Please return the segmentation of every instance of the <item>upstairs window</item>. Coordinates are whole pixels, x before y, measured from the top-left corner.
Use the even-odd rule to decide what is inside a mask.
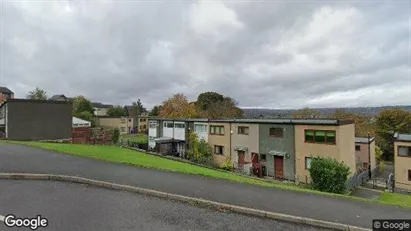
[[[238,129],[238,134],[248,135],[249,133],[249,127],[243,126],[239,126]]]
[[[173,128],[174,127],[174,123],[172,122],[164,122],[164,127],[167,128]]]
[[[153,129],[156,128],[157,125],[156,122],[150,122],[149,127],[149,128]]]
[[[175,123],[175,126],[174,124],[175,128],[181,128],[181,129],[185,128],[185,124],[183,123]]]
[[[399,146],[398,149],[398,156],[403,157],[411,157],[411,147],[403,146]]]
[[[224,126],[210,126],[210,134],[215,135],[224,135],[225,131]]]
[[[305,130],[305,142],[316,143],[336,144],[336,135],[335,131],[316,130]]]
[[[273,127],[274,128],[270,128],[269,131],[269,136],[274,137],[283,138],[283,128],[279,128]]]

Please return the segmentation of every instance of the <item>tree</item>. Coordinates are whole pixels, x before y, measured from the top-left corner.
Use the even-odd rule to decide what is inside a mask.
[[[143,105],[140,100],[139,98],[137,101],[138,102],[132,102],[131,111],[132,115],[134,116],[138,116],[142,113],[147,111],[146,108],[145,109]]]
[[[338,162],[337,160],[332,158],[312,157],[311,165],[309,170],[312,181],[312,185],[314,189],[325,192],[343,194],[346,190],[346,186],[345,184],[348,179],[349,173],[350,175],[350,170],[348,166],[342,162]]]
[[[159,114],[160,109],[161,111],[161,105],[157,105],[155,106],[150,110],[149,115],[152,116],[158,116]]]
[[[116,106],[109,108],[108,112],[107,110],[107,115],[111,117],[119,117],[126,116],[126,114],[127,114],[125,109],[124,108],[124,107],[117,105],[119,106]]]
[[[172,119],[181,118],[195,118],[197,115],[194,105],[189,103],[186,96],[183,94],[175,94],[173,97],[169,98],[165,101],[163,103],[159,112],[159,116],[163,118],[174,118]]]
[[[224,96],[218,93],[214,92],[206,92],[199,94],[199,96],[197,98],[197,102],[196,102],[198,109],[202,110],[203,111],[207,111],[207,110],[210,105],[211,104],[215,102],[219,102],[224,100]]]
[[[118,128],[115,128],[113,131],[112,136],[112,140],[114,144],[117,144],[119,140],[120,134],[120,132]]]
[[[293,113],[292,117],[295,118],[319,118],[323,117],[322,113],[319,111],[311,109],[307,107],[306,108],[300,109]]]
[[[92,115],[94,114],[94,110],[90,101],[83,96],[80,95],[80,96],[75,97],[73,100],[73,113],[78,114],[82,112],[88,112]]]
[[[46,100],[48,99],[46,91],[43,90],[37,87],[34,90],[30,91],[26,97],[27,99],[34,100]]]
[[[394,133],[411,133],[411,112],[409,112],[400,108],[393,108],[391,109],[386,109],[380,112],[376,119],[376,142],[383,152],[385,157],[392,157],[393,153],[393,148],[394,136],[393,138]]]
[[[225,96],[215,92],[204,92],[199,95],[195,104],[196,105],[196,109],[201,116],[201,117],[212,118],[239,118],[243,117],[243,111],[238,107],[238,103],[233,98]]]
[[[77,112],[73,113],[73,116],[90,122],[91,122],[93,126],[94,125],[93,114],[88,111],[84,111],[80,112]]]
[[[375,124],[372,120],[372,117],[361,115],[360,115],[353,113],[349,113],[342,109],[337,109],[331,116],[332,118],[341,119],[350,119],[354,120],[355,126],[355,136],[360,137],[367,137],[369,132],[373,137],[375,134]]]

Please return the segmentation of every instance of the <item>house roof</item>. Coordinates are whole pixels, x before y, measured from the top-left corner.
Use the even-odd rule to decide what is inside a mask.
[[[209,119],[205,118],[185,119],[177,119],[157,118],[149,118],[149,120],[156,120],[175,121],[198,122],[214,122],[219,123],[217,122],[226,123],[254,123],[277,124],[283,124],[306,125],[331,125],[338,126],[342,125],[353,124],[355,120],[345,119],[284,119],[286,118],[278,119]]]
[[[400,141],[411,142],[411,134],[403,134],[395,133],[394,136],[396,140],[396,141]]]
[[[51,100],[57,100],[61,98],[66,98],[67,100],[67,97],[65,95],[61,94],[57,94],[55,95],[54,95],[48,99]]]
[[[1,93],[5,93],[14,94],[14,92],[13,92],[9,89],[6,87],[1,87],[0,85],[0,91]]]
[[[368,138],[366,137],[355,137],[355,143],[366,143],[367,145],[368,141]],[[374,137],[371,137],[370,142],[372,142],[376,139]]]
[[[113,107],[113,105],[107,104],[103,104],[99,102],[91,102],[92,106],[92,107],[99,108],[109,108]]]
[[[91,122],[75,117],[73,117],[72,120],[72,125],[76,127],[77,126],[91,126]]]

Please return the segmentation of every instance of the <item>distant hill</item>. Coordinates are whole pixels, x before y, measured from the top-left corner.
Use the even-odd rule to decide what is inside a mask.
[[[342,108],[311,108],[317,110],[324,114],[333,114],[336,110],[341,109],[345,110],[346,112],[358,114],[375,117],[381,110],[388,109],[398,107],[411,112],[411,105],[407,106],[392,106],[370,107],[364,107]],[[257,118],[261,115],[265,117],[277,117],[279,116],[283,118],[291,117],[292,115],[298,109],[266,109],[250,108],[243,109],[245,118]]]

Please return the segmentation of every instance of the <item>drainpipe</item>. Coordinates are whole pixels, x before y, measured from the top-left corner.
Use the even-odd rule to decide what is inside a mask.
[[[368,170],[369,171],[368,176],[370,180],[371,178],[371,155],[370,150],[371,136],[369,132],[368,134],[368,155],[369,159]]]
[[[232,161],[231,157],[232,159],[232,133],[233,135],[232,128],[232,124],[233,123],[229,122],[230,128],[230,137],[229,144],[230,142],[229,148],[230,146],[230,160]]]

